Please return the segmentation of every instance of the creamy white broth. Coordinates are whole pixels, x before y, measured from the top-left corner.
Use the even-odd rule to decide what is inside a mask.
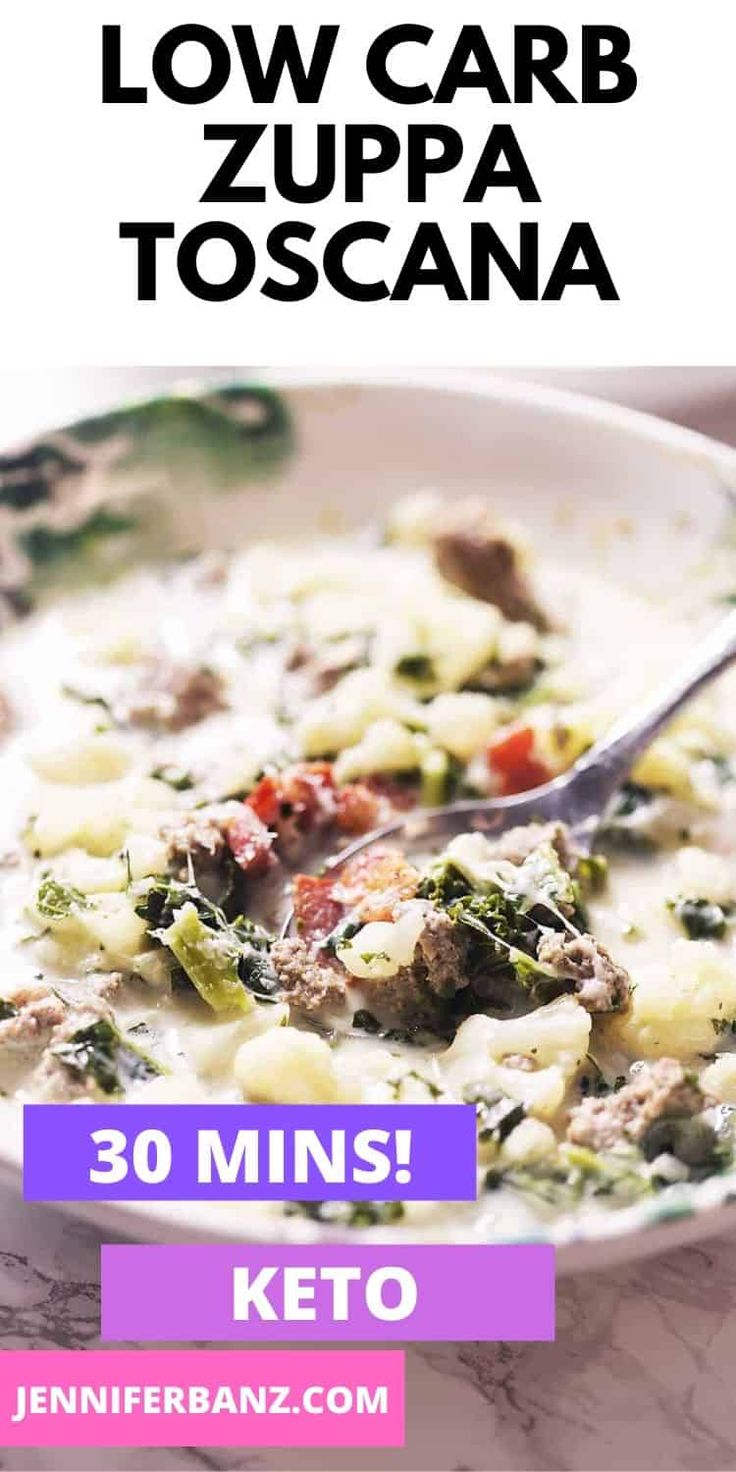
[[[256,997],[248,1013],[212,1011],[193,986],[172,988],[171,955],[134,914],[150,878],[170,873],[169,836],[191,816],[223,803],[241,806],[264,770],[329,758],[343,786],[382,776],[421,800],[412,768],[447,756],[464,780],[480,790],[492,789],[485,752],[492,737],[530,725],[537,755],[551,773],[564,768],[680,658],[697,631],[690,608],[661,607],[586,571],[537,555],[527,578],[552,627],[541,631],[439,581],[432,567],[431,524],[388,546],[337,538],[296,548],[262,547],[216,563],[209,559],[136,572],[103,589],[68,594],[19,622],[6,636],[0,658],[0,687],[12,706],[15,723],[3,746],[2,995],[14,1010],[49,989],[70,1013],[50,1031],[6,1043],[0,1021],[0,1087],[18,1099],[102,1097],[94,1078],[66,1069],[55,1050],[74,1037],[75,1008],[85,1024],[109,1013],[123,1041],[162,1072],[130,1081],[113,1098],[419,1101],[431,1105],[499,1088],[499,1079],[527,1095],[523,1118],[507,1135],[481,1142],[477,1208],[408,1204],[396,1230],[445,1235],[506,1235],[571,1210],[588,1213],[630,1203],[605,1192],[572,1202],[520,1188],[520,1174],[565,1173],[565,1134],[595,1057],[607,1087],[665,1056],[708,1078],[702,1113],[713,1124],[718,1108],[736,1103],[736,1072],[713,1070],[712,1055],[727,1056],[736,1006],[736,961],[729,923],[719,939],[690,941],[670,902],[712,898],[682,893],[683,847],[730,857],[734,791],[728,764],[736,739],[726,679],[640,762],[634,779],[657,794],[657,841],[649,846],[611,843],[604,887],[585,896],[586,927],[631,978],[632,994],[624,1009],[588,1015],[568,987],[565,1005],[578,1031],[590,1025],[589,1044],[550,1081],[563,1092],[535,1100],[539,1067],[497,1065],[480,1043],[467,1067],[452,1064],[453,1038],[488,1009],[479,1002],[436,1035],[404,1042],[405,1028],[381,1023],[375,1037],[352,1023],[356,1012],[371,1012],[375,981],[348,977],[346,1005],[324,1015],[305,1014],[282,990],[275,1001]],[[217,682],[223,706],[175,730],[130,719],[130,699],[149,678],[152,662],[205,669]],[[345,836],[327,828],[301,856],[244,885],[244,908],[273,932],[289,902],[290,874],[337,848]],[[714,960],[718,975],[692,984],[713,994],[715,1028],[700,1017],[689,1046],[687,1007],[680,1025],[668,1018],[667,979],[676,945],[678,975]],[[489,660],[510,666],[520,653],[538,666],[520,687],[495,690],[451,717],[439,703],[473,687]],[[330,691],[315,695],[293,654],[300,643],[338,663]],[[85,899],[46,925],[37,908],[38,887],[47,879]],[[665,1189],[629,1137],[611,1152],[645,1189]],[[667,1046],[637,1016],[640,997],[660,990]],[[429,685],[393,676],[403,654],[433,667]],[[519,993],[507,1016],[552,1005]],[[278,1051],[293,1035],[310,1040],[282,1062]],[[247,1208],[254,1221],[280,1216],[281,1208]],[[425,611],[435,597],[446,616],[435,624]],[[107,910],[117,918],[99,936],[94,927]],[[719,902],[727,914],[731,901],[721,872]],[[468,732],[480,715],[476,748]]]

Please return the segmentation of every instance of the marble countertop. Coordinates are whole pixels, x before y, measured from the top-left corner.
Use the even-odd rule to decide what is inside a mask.
[[[558,1337],[555,1345],[427,1345],[410,1347],[407,1356],[407,1444],[404,1450],[381,1453],[267,1452],[198,1449],[79,1452],[34,1449],[0,1454],[0,1472],[248,1472],[462,1472],[680,1472],[736,1472],[736,1412],[732,1372],[736,1361],[736,1240],[716,1239],[639,1264],[561,1282],[558,1294]],[[93,1348],[98,1337],[98,1232],[41,1206],[27,1206],[4,1187],[0,1192],[0,1348]]]

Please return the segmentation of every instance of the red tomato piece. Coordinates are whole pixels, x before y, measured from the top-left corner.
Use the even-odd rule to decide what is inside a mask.
[[[534,755],[534,730],[530,727],[521,727],[491,743],[487,750],[487,759],[491,772],[499,781],[501,795],[508,796],[534,789],[550,780],[553,774],[546,764]]]

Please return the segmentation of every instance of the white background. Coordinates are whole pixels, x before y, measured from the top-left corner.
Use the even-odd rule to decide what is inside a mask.
[[[114,0],[5,0],[0,18],[0,164],[3,216],[0,232],[0,361],[6,365],[124,363],[392,364],[461,364],[728,363],[733,361],[736,311],[734,182],[736,5],[728,0],[587,0],[500,0],[449,7],[438,0],[373,0],[370,5],[261,0],[250,3]],[[314,222],[321,243],[345,221],[369,215],[392,226],[389,244],[365,246],[365,273],[395,276],[419,218],[439,219],[466,280],[470,219],[490,218],[512,245],[519,218],[541,220],[542,260],[549,270],[571,219],[591,220],[621,295],[620,303],[600,303],[589,288],[570,289],[561,303],[520,303],[503,287],[491,303],[447,303],[436,288],[420,288],[409,303],[353,304],[323,288],[305,304],[274,304],[256,290],[269,269],[264,250],[253,284],[242,298],[229,304],[198,303],[175,277],[173,247],[164,242],[158,302],[136,302],[134,244],[117,238],[120,219],[171,219],[181,233],[202,219],[232,217],[260,246],[273,223],[293,217]],[[531,107],[492,107],[483,92],[470,90],[453,106],[393,107],[372,93],[362,62],[372,36],[401,19],[435,26],[431,47],[405,50],[406,73],[437,84],[461,22],[483,22],[503,70],[509,59],[512,21],[559,23],[573,41],[583,20],[628,27],[640,83],[636,97],[621,106],[556,106],[544,96]],[[427,206],[407,205],[402,167],[370,183],[365,206],[346,206],[338,196],[318,206],[294,206],[269,193],[267,204],[233,207],[196,203],[218,161],[221,145],[203,142],[203,124],[216,121],[298,121],[307,170],[315,121],[385,121],[401,132],[410,121],[450,122],[466,135],[468,167],[433,183]],[[338,44],[320,108],[296,107],[287,86],[274,108],[253,108],[235,57],[231,82],[222,97],[205,107],[181,107],[159,96],[150,79],[150,55],[155,41],[171,25],[196,19],[226,33],[233,22],[251,22],[268,42],[277,20],[295,22],[309,43],[319,22],[341,22]],[[460,199],[491,121],[513,121],[542,196],[542,205],[521,205],[512,191],[492,191],[487,206],[464,206]],[[126,80],[151,88],[146,107],[102,107],[100,80],[100,28],[104,21],[123,24]],[[574,45],[567,85],[579,92],[579,46]]]

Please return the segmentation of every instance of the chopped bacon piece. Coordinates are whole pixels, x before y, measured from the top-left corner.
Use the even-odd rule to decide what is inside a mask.
[[[296,763],[278,773],[264,776],[246,800],[248,805],[268,827],[277,827],[281,819],[295,820],[306,830],[319,821],[329,821],[334,812],[334,783],[331,764],[326,762]]]
[[[305,842],[314,834],[323,831],[336,821],[336,794],[331,764],[324,762],[294,764],[280,772],[264,776],[246,800],[247,805],[263,823],[275,831],[276,843],[281,856],[292,864],[300,858]]]
[[[361,835],[369,832],[388,817],[388,804],[365,784],[355,783],[337,789],[335,796],[336,804],[335,824],[341,832],[352,835]]]
[[[333,896],[333,879],[328,876],[322,878],[298,873],[294,878],[292,890],[295,917],[300,935],[311,941],[321,940],[331,932],[343,917],[345,911],[342,903]]]
[[[308,839],[332,828],[336,834],[360,836],[388,821],[395,809],[411,805],[402,789],[395,783],[390,787],[376,779],[336,786],[334,779],[332,764],[324,761],[294,763],[281,771],[265,775],[246,799],[246,806],[269,829],[273,830],[278,855],[291,865],[300,862]]]
[[[508,796],[534,789],[551,780],[553,774],[546,764],[534,756],[534,730],[530,727],[519,728],[491,743],[487,750],[487,759],[492,774],[499,780],[501,796]]]
[[[280,772],[265,775],[246,799],[247,805],[267,827],[275,830],[277,843],[283,856],[293,861],[299,857],[305,838],[334,826],[338,833],[361,836],[390,817],[392,806],[389,796],[374,788],[372,782],[351,783],[337,788],[334,779],[332,765],[328,762],[298,762]]]
[[[355,909],[361,921],[393,919],[397,905],[416,894],[421,875],[398,850],[385,845],[375,845],[346,863],[332,882],[334,897],[348,908]]]
[[[416,895],[420,874],[398,851],[387,846],[376,845],[348,862],[334,875],[328,873],[320,878],[300,873],[294,877],[292,890],[295,917],[300,934],[308,940],[322,940],[351,911],[360,922],[392,919],[399,903]]]
[[[237,864],[245,873],[254,877],[262,876],[276,861],[275,856],[272,852],[275,836],[251,807],[243,804],[241,812],[227,819],[223,826],[224,834],[229,848]]]

